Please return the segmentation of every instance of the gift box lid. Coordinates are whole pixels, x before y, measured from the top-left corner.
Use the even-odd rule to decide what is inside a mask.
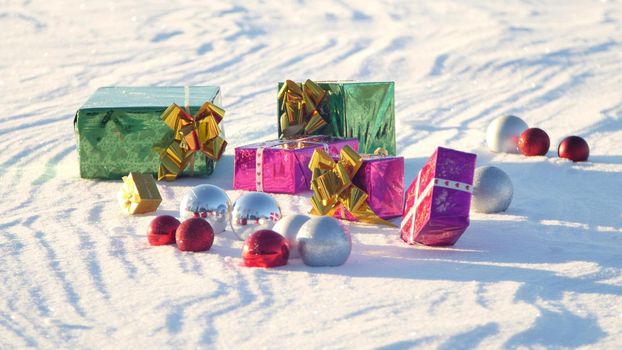
[[[114,87],[102,87],[96,90],[95,92],[79,110],[96,109],[123,108],[165,108],[174,103],[184,107],[186,99],[186,93],[188,97],[189,106],[194,106],[198,107],[207,101],[213,102],[220,92],[219,86],[192,86],[186,87],[180,86],[158,87],[154,86],[142,87],[127,87],[118,86]]]

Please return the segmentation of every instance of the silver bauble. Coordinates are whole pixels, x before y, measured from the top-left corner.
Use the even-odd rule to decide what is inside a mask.
[[[522,132],[526,130],[528,126],[523,120],[515,116],[511,115],[497,118],[491,122],[487,129],[486,139],[488,147],[493,151],[496,152],[519,153],[518,146],[518,141]]]
[[[229,218],[231,203],[229,198],[225,191],[214,185],[205,184],[193,187],[182,199],[180,205],[180,216],[182,220],[194,217],[204,218],[210,224],[215,234],[225,231]]]
[[[274,225],[273,230],[286,238],[289,244],[290,251],[289,258],[299,258],[298,246],[296,237],[302,225],[310,219],[310,217],[306,215],[300,214],[291,215],[285,216],[281,219]]]
[[[237,199],[233,205],[231,213],[231,226],[233,231],[240,240],[245,240],[251,234],[256,231],[264,229],[271,229],[274,225],[281,217],[281,211],[275,199],[268,194],[261,192],[250,192],[242,195]]]
[[[344,229],[336,219],[326,216],[321,216],[312,218],[302,225],[297,236],[298,250],[303,261],[306,265],[313,266],[338,266],[344,264],[347,260],[350,254],[352,246],[351,237],[349,233]]]
[[[473,189],[471,206],[473,211],[483,213],[495,213],[505,211],[510,205],[513,195],[513,188],[512,181],[506,173],[497,167],[491,166],[482,166],[475,169],[474,178]]]

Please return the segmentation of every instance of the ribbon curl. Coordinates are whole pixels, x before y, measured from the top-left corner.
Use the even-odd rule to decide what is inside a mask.
[[[309,135],[316,131],[327,124],[325,118],[320,111],[320,107],[328,98],[328,92],[323,89],[311,80],[307,80],[301,85],[290,80],[286,80],[278,94],[278,99],[281,105],[282,114],[280,117],[281,130],[282,130],[281,138],[288,138],[300,135]]]
[[[207,101],[202,105],[197,113],[193,116],[174,103],[165,110],[160,118],[174,131],[174,139],[169,146],[161,152],[160,165],[158,172],[158,181],[162,180],[173,181],[189,164],[192,170],[194,166],[194,156],[196,152],[200,152],[211,159],[216,160],[220,159],[226,147],[227,143],[223,138],[219,136],[221,131],[218,125],[223,118],[226,111]]]
[[[395,227],[392,223],[381,218],[374,213],[367,202],[368,194],[353,184],[352,180],[363,163],[362,157],[349,146],[345,146],[340,152],[339,160],[335,161],[328,153],[321,149],[315,150],[310,162],[309,167],[312,171],[311,189],[315,192],[311,198],[312,206],[311,215],[325,215],[346,218],[346,210],[359,221],[372,224],[382,224]]]

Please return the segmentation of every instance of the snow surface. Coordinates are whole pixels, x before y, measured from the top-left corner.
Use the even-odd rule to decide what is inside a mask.
[[[508,2],[462,1],[261,1],[144,1],[140,4],[109,1],[0,1],[0,135],[0,348],[353,348],[616,348],[622,347],[622,147],[622,1],[514,1]],[[241,194],[232,190],[232,147],[276,137],[276,81],[286,79],[395,80],[399,153],[406,158],[406,180],[408,184],[437,145],[478,153],[478,165],[493,164],[508,172],[515,185],[515,198],[508,212],[495,215],[473,214],[472,225],[455,247],[438,249],[403,244],[394,228],[350,225],[355,246],[347,265],[334,268],[309,268],[297,260],[280,269],[256,269],[240,267],[240,244],[229,231],[218,237],[209,253],[181,253],[173,246],[152,248],[146,243],[146,228],[153,215],[127,217],[114,201],[120,182],[80,180],[72,126],[73,112],[101,85],[185,85],[216,84],[222,86],[229,149],[212,179],[184,179],[160,186],[164,201],[157,214],[176,214],[179,199],[192,186],[205,182],[223,186],[234,200]],[[512,113],[549,132],[553,146],[547,157],[493,154],[484,147],[485,128],[493,118]],[[556,158],[556,144],[570,133],[585,136],[591,147],[591,162],[576,164]],[[285,214],[309,210],[307,196],[277,196]]]

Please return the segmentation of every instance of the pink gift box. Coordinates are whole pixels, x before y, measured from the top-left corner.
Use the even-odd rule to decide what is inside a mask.
[[[476,155],[445,148],[439,146],[421,170],[416,178],[407,190],[401,230],[401,236],[403,240],[411,244],[418,243],[434,246],[441,246],[454,245],[469,225],[469,214],[473,181],[476,159]]]
[[[315,136],[292,140],[277,140],[237,147],[235,151],[234,166],[234,189],[275,193],[285,193],[292,194],[310,190],[311,171],[308,166],[315,149],[324,148],[330,154],[338,154],[344,146],[348,145],[354,149],[358,149],[358,139],[350,138],[339,138],[327,136]]]
[[[377,216],[383,219],[389,219],[403,215],[404,181],[404,157],[362,155],[363,159],[363,163],[352,180],[353,184],[360,188],[368,194],[367,203]],[[339,209],[334,216],[338,218],[353,221],[357,219],[345,210]]]

